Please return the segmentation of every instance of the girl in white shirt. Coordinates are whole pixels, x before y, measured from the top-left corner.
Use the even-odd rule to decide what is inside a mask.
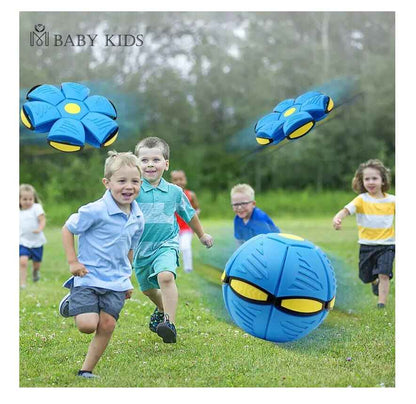
[[[26,285],[28,261],[31,259],[33,263],[33,281],[37,282],[40,278],[39,272],[43,254],[43,245],[47,242],[43,232],[46,223],[45,214],[34,187],[28,184],[21,184],[19,188],[20,227],[19,246],[20,276],[20,287],[25,289]]]

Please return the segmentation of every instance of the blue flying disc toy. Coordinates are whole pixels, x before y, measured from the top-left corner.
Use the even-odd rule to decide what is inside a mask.
[[[63,152],[73,152],[80,151],[86,143],[96,148],[110,145],[116,140],[118,133],[118,126],[116,122],[117,114],[115,107],[107,98],[99,95],[90,95],[90,89],[82,84],[70,82],[65,82],[58,88],[49,84],[45,84],[33,87],[27,94],[27,100],[21,110],[21,120],[25,126],[36,133],[48,133],[47,141],[51,147]]]
[[[263,117],[256,123],[255,128],[256,142],[263,146],[272,145],[276,145],[280,143],[285,143],[299,139],[309,133],[314,127],[316,122],[323,120],[334,109],[334,102],[329,96],[317,91],[309,91],[299,96],[295,99],[287,99],[277,104],[272,113]]]

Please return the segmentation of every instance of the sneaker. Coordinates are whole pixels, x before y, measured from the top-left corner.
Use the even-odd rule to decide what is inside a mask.
[[[59,314],[64,317],[70,317],[69,312],[69,301],[70,293],[68,293],[61,301],[59,305]]]
[[[37,271],[33,271],[33,282],[36,282],[40,280],[40,275],[39,270],[35,270]]]
[[[377,296],[379,295],[379,282],[377,281],[376,283],[372,283],[371,285],[373,294]]]
[[[77,376],[89,379],[94,378],[101,378],[97,375],[96,375],[89,371],[87,371],[79,370]]]
[[[177,333],[174,324],[169,321],[168,315],[165,315],[165,317],[164,321],[157,326],[156,331],[159,336],[163,338],[163,342],[168,343],[176,343],[176,337]]]
[[[382,309],[385,308],[385,304],[381,303],[378,303],[377,306],[378,309]]]
[[[184,271],[186,273],[190,273],[194,270],[191,268],[185,268]]]
[[[156,329],[158,325],[164,321],[164,313],[159,311],[157,307],[156,307],[152,315],[151,315],[149,324],[149,328],[151,331],[156,333]]]

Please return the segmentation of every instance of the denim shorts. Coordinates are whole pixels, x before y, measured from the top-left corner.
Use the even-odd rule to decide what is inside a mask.
[[[372,282],[377,279],[379,274],[383,274],[389,276],[390,279],[393,278],[393,264],[395,256],[395,245],[364,245],[360,245],[359,260],[359,278],[365,283]]]
[[[179,255],[177,250],[173,248],[163,248],[159,250],[152,256],[148,258],[135,260],[134,265],[134,269],[141,291],[145,291],[151,289],[160,289],[157,279],[157,275],[161,272],[166,271],[173,273],[176,279],[176,269],[179,265]]]
[[[30,248],[24,246],[19,244],[19,256],[28,256],[29,259],[32,259],[33,262],[40,262],[42,261],[43,253],[43,246],[40,247]]]
[[[100,313],[101,310],[111,315],[117,320],[125,302],[126,291],[115,291],[107,289],[95,287],[87,287],[80,286],[76,287],[72,287],[69,300],[69,315],[74,316],[86,313]]]

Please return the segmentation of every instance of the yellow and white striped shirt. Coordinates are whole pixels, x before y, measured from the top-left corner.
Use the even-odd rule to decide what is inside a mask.
[[[372,198],[368,193],[362,193],[349,203],[345,207],[351,215],[355,213],[358,227],[358,243],[369,245],[379,245],[377,244],[390,245],[395,244],[394,220],[395,212],[395,196],[385,193],[385,197],[381,199]]]

